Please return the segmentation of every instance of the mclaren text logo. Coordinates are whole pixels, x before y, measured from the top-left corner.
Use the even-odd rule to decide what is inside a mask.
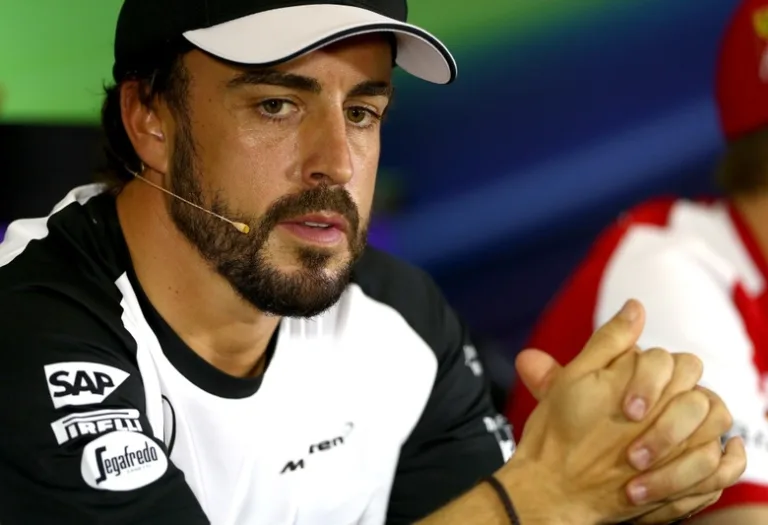
[[[47,365],[44,369],[50,396],[55,407],[91,405],[100,403],[120,386],[129,376],[128,372],[106,365],[88,362],[65,362]]]
[[[354,427],[353,423],[349,422],[345,425],[345,429],[339,436],[310,445],[308,452],[308,455],[329,451],[341,446],[344,445],[346,439],[352,431]],[[282,469],[281,474],[292,472],[305,467],[305,458],[300,458],[302,459],[288,461]]]
[[[104,409],[67,415],[50,424],[59,445],[82,436],[94,436],[117,430],[141,432],[142,428],[139,419],[139,411],[135,409]]]
[[[159,479],[168,469],[168,460],[162,448],[146,435],[134,432],[118,431],[105,434],[84,447],[81,463],[81,473],[84,480],[88,485],[96,489],[108,491],[130,491],[147,485]]]

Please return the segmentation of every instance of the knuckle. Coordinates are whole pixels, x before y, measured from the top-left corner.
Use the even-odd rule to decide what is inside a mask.
[[[722,453],[719,441],[713,441],[704,447],[700,456],[700,464],[702,469],[710,473],[716,473],[718,474],[725,469],[718,469],[722,461]]]
[[[709,397],[702,392],[694,390],[680,394],[678,400],[680,405],[678,410],[692,420],[695,417],[699,422],[699,424],[703,423],[709,415],[711,407]]]
[[[690,353],[680,353],[675,355],[677,365],[688,375],[700,377],[703,372],[704,365],[702,360],[694,354]]]
[[[659,347],[654,347],[645,351],[641,354],[645,357],[650,360],[666,363],[673,363],[674,361],[671,353],[664,349]]]
[[[721,491],[725,488],[731,485],[740,477],[740,473],[734,471],[730,469],[722,468],[717,471],[713,477],[713,483],[712,490]]]
[[[724,433],[733,427],[733,416],[722,401],[716,401],[713,408],[711,410],[712,416],[717,427],[719,429]]]
[[[657,455],[663,455],[672,448],[677,445],[678,440],[674,428],[670,425],[660,425],[655,432],[655,437],[650,440],[649,447]]]
[[[708,506],[718,502],[721,497],[723,493],[723,490],[717,490],[712,495],[711,494],[707,500],[706,506]]]
[[[698,409],[703,411],[705,414],[710,412],[712,408],[712,404],[710,398],[706,393],[696,390],[690,392],[690,394],[692,401]]]
[[[665,506],[666,514],[672,519],[674,519],[687,514],[691,511],[691,507],[685,499],[677,499],[667,503]]]
[[[623,346],[625,337],[623,337],[624,333],[624,328],[620,326],[615,326],[610,324],[606,324],[596,332],[590,342],[590,346],[616,348]]]

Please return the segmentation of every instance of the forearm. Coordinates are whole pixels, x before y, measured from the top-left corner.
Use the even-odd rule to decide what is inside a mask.
[[[596,525],[597,522],[571,512],[570,503],[559,497],[551,491],[551,485],[541,476],[537,475],[534,468],[516,461],[514,457],[508,464],[496,473],[496,477],[506,489],[512,500],[521,525]],[[418,525],[464,525],[469,522],[478,525],[510,525],[510,521],[505,511],[504,505],[495,491],[489,484],[484,482],[418,523]]]

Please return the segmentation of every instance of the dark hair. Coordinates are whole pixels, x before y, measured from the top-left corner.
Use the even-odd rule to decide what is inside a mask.
[[[154,59],[151,67],[141,67],[120,75],[121,80],[112,86],[105,86],[105,97],[101,111],[101,122],[106,164],[97,174],[97,180],[106,183],[114,189],[118,189],[134,178],[132,172],[138,172],[141,168],[141,162],[131,142],[124,125],[121,112],[121,89],[124,83],[130,81],[139,81],[139,95],[141,103],[148,106],[158,97],[164,98],[175,115],[185,117],[188,110],[187,98],[190,79],[181,58],[192,49],[192,45],[180,42],[169,46]]]
[[[718,184],[725,194],[730,197],[765,191],[768,191],[768,127],[764,127],[741,136],[729,142],[717,169],[716,176]]]

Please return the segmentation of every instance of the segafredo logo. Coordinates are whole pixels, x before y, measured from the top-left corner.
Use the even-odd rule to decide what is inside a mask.
[[[81,462],[81,473],[84,480],[88,485],[96,489],[108,491],[130,491],[147,485],[159,479],[168,469],[168,460],[161,447],[146,435],[129,431],[115,431],[104,435],[88,444],[84,449]]]

